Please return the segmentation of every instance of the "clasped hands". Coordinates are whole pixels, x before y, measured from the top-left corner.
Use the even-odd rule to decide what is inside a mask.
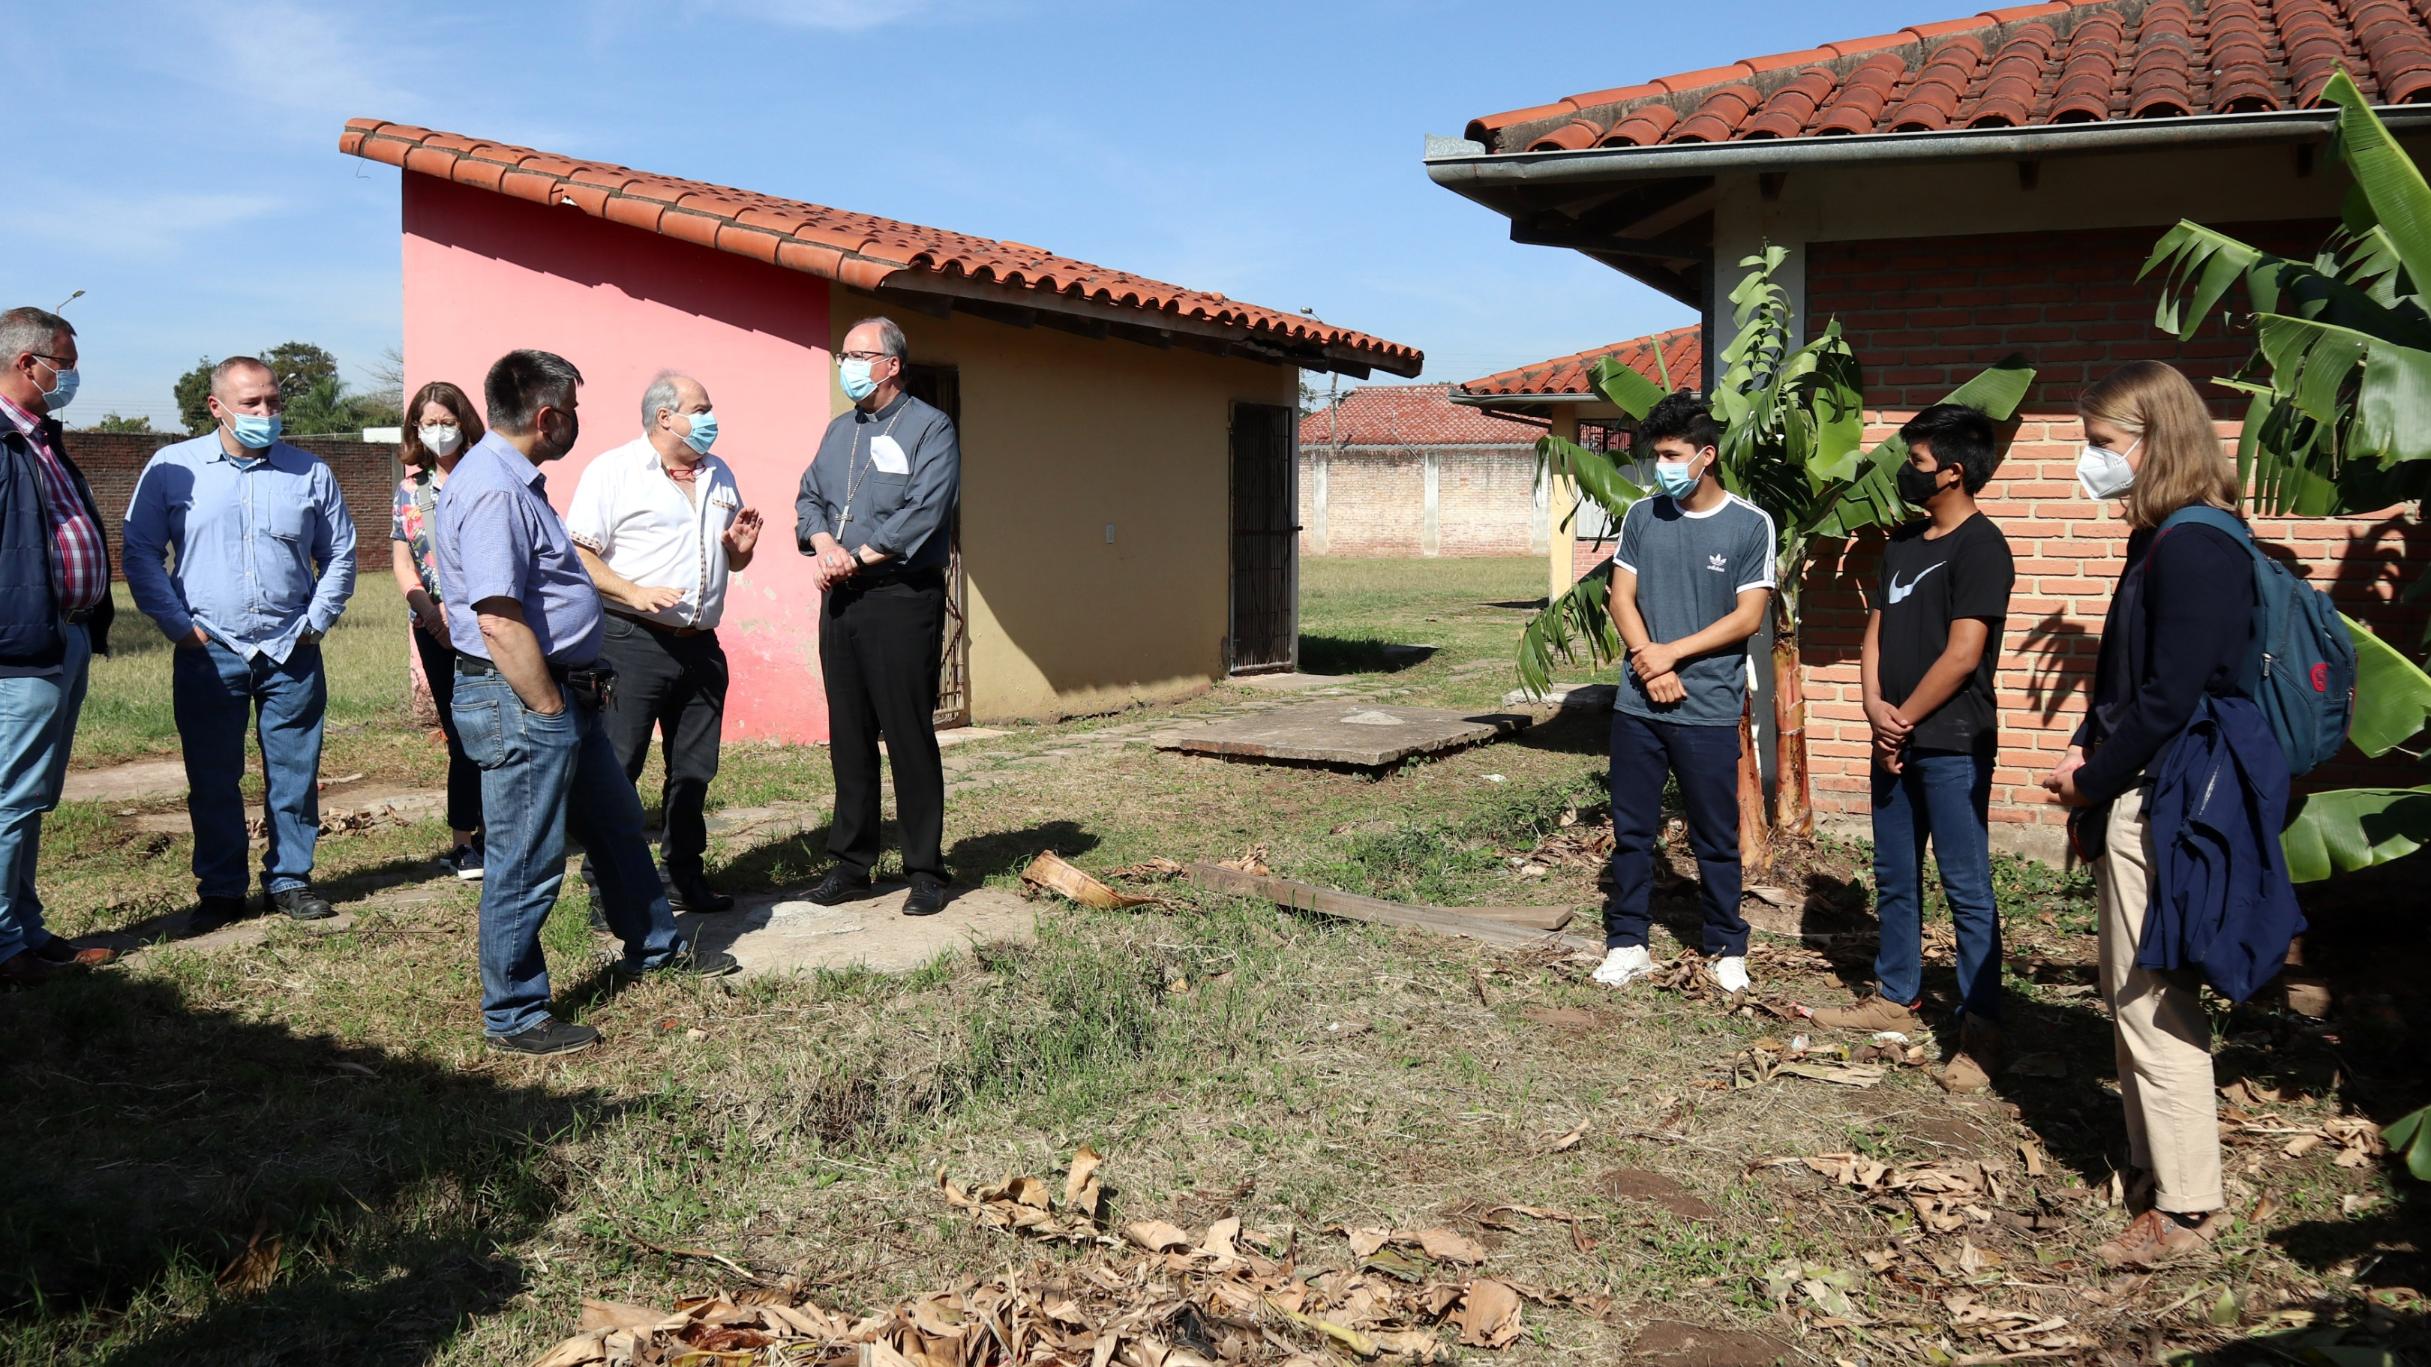
[[[1685,699],[1685,688],[1677,673],[1681,653],[1674,647],[1658,643],[1650,643],[1629,652],[1630,666],[1640,679],[1650,700],[1659,704],[1677,703]]]
[[[823,535],[818,538],[814,566],[818,587],[824,591],[852,578],[868,565],[876,563],[878,559],[866,547],[858,553],[845,550],[833,537]]]

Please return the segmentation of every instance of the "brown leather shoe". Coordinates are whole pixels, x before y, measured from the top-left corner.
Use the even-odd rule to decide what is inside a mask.
[[[2227,1226],[2229,1218],[2222,1212],[2210,1212],[2194,1226],[2184,1225],[2173,1216],[2154,1209],[2138,1214],[2121,1234],[2097,1247],[2094,1254],[2105,1266],[2153,1268],[2208,1247]]]
[[[1923,1030],[1923,1024],[1914,1007],[1900,1004],[1876,994],[1848,1006],[1816,1009],[1812,1016],[1813,1023],[1825,1028],[1876,1033],[1886,1031],[1913,1033]]]
[[[1956,1094],[1971,1094],[1986,1090],[2000,1066],[2001,1044],[1997,1029],[1969,1018],[1962,1024],[1961,1041],[1957,1050],[1933,1076],[1935,1081],[1946,1091]]]
[[[30,952],[48,963],[62,967],[89,968],[99,967],[112,962],[118,957],[118,951],[100,946],[80,947],[71,941],[60,937],[53,937]]]

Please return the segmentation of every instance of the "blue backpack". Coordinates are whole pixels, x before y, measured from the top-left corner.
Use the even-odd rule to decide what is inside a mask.
[[[2185,523],[2207,526],[2230,535],[2247,548],[2253,562],[2256,605],[2253,627],[2254,652],[2239,677],[2238,692],[2257,704],[2286,758],[2290,776],[2301,776],[2323,763],[2344,745],[2351,723],[2359,660],[2350,631],[2328,596],[2267,555],[2253,540],[2249,527],[2232,513],[2197,503],[2168,515],[2155,537]]]

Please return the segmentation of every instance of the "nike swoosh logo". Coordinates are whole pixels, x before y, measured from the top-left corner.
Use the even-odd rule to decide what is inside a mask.
[[[1947,562],[1942,562],[1928,567],[1905,585],[1899,583],[1895,574],[1889,588],[1888,603],[1895,605],[1905,600],[1924,579]]]

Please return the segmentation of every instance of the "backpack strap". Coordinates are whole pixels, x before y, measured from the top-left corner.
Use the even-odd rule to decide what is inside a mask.
[[[2156,531],[2156,538],[2176,527],[2186,525],[2201,525],[2223,532],[2250,550],[2254,550],[2250,527],[2233,513],[2204,503],[2196,503],[2180,508],[2167,516]]]

